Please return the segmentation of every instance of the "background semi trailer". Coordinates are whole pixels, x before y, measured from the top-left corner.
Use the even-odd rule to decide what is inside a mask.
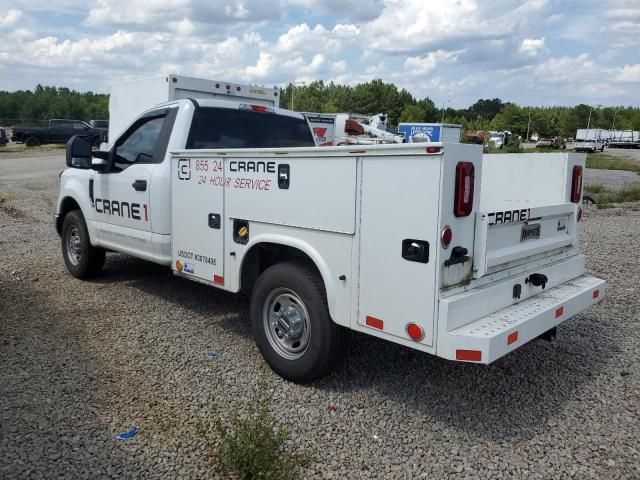
[[[106,250],[121,252],[171,267],[176,275],[232,292],[251,292],[251,322],[258,347],[273,370],[288,380],[307,382],[327,374],[344,355],[347,329],[363,332],[451,360],[490,363],[557,326],[604,297],[605,281],[587,275],[579,246],[584,154],[545,154],[483,155],[480,146],[451,143],[411,144],[317,148],[303,115],[259,105],[209,100],[182,100],[154,107],[133,122],[107,152],[92,152],[88,140],[78,136],[67,145],[68,169],[62,174],[56,221],[67,269],[82,279],[101,272]]]
[[[172,75],[138,79],[114,84],[111,89],[109,100],[109,128],[110,142],[119,137],[127,126],[143,111],[161,103],[187,98],[235,100],[240,102],[244,101],[259,105],[278,107],[279,103],[279,96],[278,89],[214,80],[203,79],[171,74]]]

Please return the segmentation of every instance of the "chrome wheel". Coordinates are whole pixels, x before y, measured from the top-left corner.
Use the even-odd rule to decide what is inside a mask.
[[[268,340],[272,348],[281,356],[289,360],[296,360],[303,356],[308,347],[310,338],[310,324],[308,311],[300,297],[290,289],[284,288],[277,288],[268,294],[263,306],[263,326]]]
[[[66,244],[66,251],[69,261],[74,265],[78,265],[81,259],[81,239],[79,230],[75,224],[69,228],[67,235]]]

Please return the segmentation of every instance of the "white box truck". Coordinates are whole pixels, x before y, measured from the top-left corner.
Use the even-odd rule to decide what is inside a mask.
[[[118,138],[122,133],[140,113],[156,105],[170,101],[189,98],[202,99],[232,99],[236,101],[275,107],[279,107],[279,96],[278,89],[216,80],[210,80],[172,74],[165,76],[158,76],[127,81],[114,84],[111,89],[109,101],[109,142]]]
[[[132,123],[108,151],[94,151],[86,138],[77,136],[67,146],[67,168],[61,176],[55,221],[68,271],[80,279],[101,273],[107,251],[122,252],[172,268],[175,275],[231,292],[250,291],[252,332],[263,357],[275,372],[292,381],[308,382],[327,374],[344,355],[348,328],[451,360],[488,364],[538,338],[603,298],[606,282],[585,273],[585,259],[579,249],[584,155],[565,153],[484,155],[481,146],[456,143],[434,143],[317,147],[303,115],[262,105],[212,100],[178,100],[147,110]]]

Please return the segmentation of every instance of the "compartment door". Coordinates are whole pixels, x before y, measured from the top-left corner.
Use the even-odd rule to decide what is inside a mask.
[[[182,276],[191,276],[203,281],[222,287],[224,286],[224,224],[222,220],[224,211],[224,163],[222,159],[201,159],[181,157],[172,157],[172,244],[173,270]]]
[[[424,330],[424,336],[420,343],[431,346],[433,342],[436,281],[436,267],[438,211],[441,157],[409,156],[389,158],[385,157],[363,159],[361,205],[358,323],[362,326],[377,330],[408,340],[407,327],[408,323],[416,323]],[[412,252],[416,254],[413,258],[407,254]]]

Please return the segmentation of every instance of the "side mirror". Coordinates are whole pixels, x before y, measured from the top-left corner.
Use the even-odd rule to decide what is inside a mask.
[[[109,157],[109,151],[93,151],[91,156],[93,156],[90,168],[96,171],[100,172],[104,172],[105,169],[108,163]]]
[[[90,137],[79,135],[73,135],[68,141],[66,145],[66,163],[68,167],[72,168],[87,169],[91,168],[92,160],[92,142]]]

